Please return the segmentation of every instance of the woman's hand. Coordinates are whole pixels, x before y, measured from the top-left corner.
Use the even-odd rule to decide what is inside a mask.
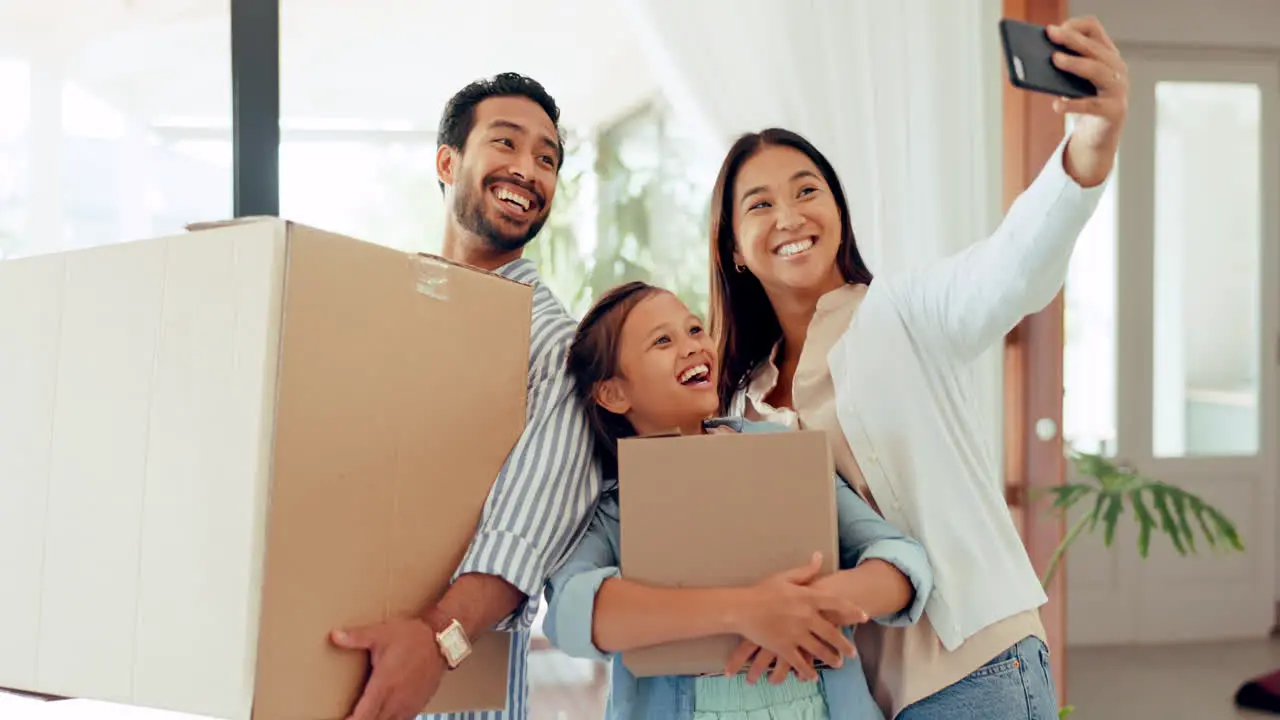
[[[824,616],[840,627],[849,627],[866,623],[869,619],[869,615],[849,591],[846,579],[850,577],[850,570],[843,570],[834,574],[815,580],[810,586],[814,589],[836,595],[851,600],[847,610],[843,612],[824,612]]]
[[[790,669],[794,669],[800,678],[810,680],[818,678],[811,659],[817,658],[833,667],[840,667],[845,656],[854,657],[854,645],[830,617],[840,618],[857,616],[861,612],[853,603],[823,586],[815,587],[809,586],[819,575],[822,555],[816,554],[807,565],[775,575],[742,591],[740,606],[735,614],[734,630],[748,641],[777,655],[780,664],[785,663],[778,681]],[[727,674],[736,674],[748,659],[735,653],[726,666]]]
[[[762,648],[748,640],[744,640],[731,657],[725,673],[731,676],[738,673],[745,664],[750,663],[747,673],[748,684],[755,684],[768,673],[768,682],[775,685],[781,684],[789,673],[795,671],[798,677],[807,682],[815,678],[801,675],[799,668],[794,668],[771,651]],[[806,662],[801,665],[812,670],[813,660],[807,657]]]
[[[1096,186],[1104,181],[1113,167],[1128,109],[1129,82],[1128,69],[1118,50],[1099,21],[1095,17],[1072,18],[1061,25],[1048,27],[1049,39],[1081,54],[1076,56],[1060,52],[1054,54],[1054,63],[1058,68],[1089,80],[1098,88],[1096,97],[1074,99],[1060,98],[1054,101],[1054,110],[1059,113],[1079,115],[1066,150],[1064,161],[1067,173],[1083,187]]]
[[[744,639],[731,655],[726,664],[725,675],[735,675],[747,666],[747,679],[750,684],[754,684],[767,674],[770,684],[780,684],[789,672],[796,669],[784,660],[779,659],[775,653],[761,647],[750,640]],[[826,618],[836,625],[842,627],[854,626],[867,622],[869,618],[866,612],[855,605],[851,605],[844,611],[822,613]],[[815,580],[809,587],[817,589],[838,592],[844,588],[832,580],[839,574]],[[813,659],[805,654],[804,667],[812,667]],[[856,650],[848,653],[849,658],[856,657]]]

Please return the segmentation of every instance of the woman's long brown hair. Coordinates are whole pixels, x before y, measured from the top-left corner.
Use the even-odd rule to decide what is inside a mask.
[[[749,272],[737,272],[734,261],[736,242],[733,223],[735,184],[744,163],[768,146],[790,147],[803,153],[817,166],[834,197],[839,210],[841,227],[840,248],[836,261],[841,275],[848,284],[871,284],[872,276],[858,249],[843,188],[831,163],[808,141],[797,133],[778,128],[770,128],[760,132],[744,134],[734,143],[723,162],[713,190],[710,219],[712,281],[710,290],[709,329],[719,346],[720,364],[718,389],[722,413],[727,413],[735,394],[746,387],[752,373],[768,356],[781,337],[781,328],[774,310],[759,280]]]

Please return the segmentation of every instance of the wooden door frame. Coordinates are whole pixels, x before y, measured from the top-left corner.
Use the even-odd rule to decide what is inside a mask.
[[[1063,483],[1065,472],[1062,437],[1064,310],[1062,291],[1044,310],[1024,319],[1006,338],[1004,357],[1004,425],[1005,481],[1010,507],[1019,523],[1028,554],[1041,577],[1066,528],[1063,517],[1045,515],[1049,505],[1044,489]],[[1006,210],[1037,176],[1064,136],[1064,120],[1053,111],[1051,96],[1017,90],[1005,82],[1003,94],[1003,197]],[[1040,610],[1052,652],[1052,668],[1060,705],[1066,702],[1066,567],[1064,562],[1047,591],[1049,602]],[[1061,22],[1068,18],[1068,0],[1003,0],[1003,17],[1044,25]],[[1040,419],[1050,419],[1057,430],[1051,440],[1040,440],[1034,427]]]

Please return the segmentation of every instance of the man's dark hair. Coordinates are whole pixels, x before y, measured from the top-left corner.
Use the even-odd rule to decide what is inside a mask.
[[[557,167],[563,162],[564,142],[559,126],[560,111],[554,99],[539,82],[521,74],[508,72],[472,82],[457,92],[446,105],[437,130],[437,148],[445,145],[461,152],[474,126],[476,106],[486,99],[497,97],[524,97],[538,104],[556,126],[558,150]],[[444,185],[442,180],[439,184],[443,192]]]

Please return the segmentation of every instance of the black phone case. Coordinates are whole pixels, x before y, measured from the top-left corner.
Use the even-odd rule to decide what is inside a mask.
[[[1097,95],[1097,88],[1089,80],[1057,68],[1052,61],[1053,53],[1059,51],[1074,55],[1079,54],[1050,40],[1045,27],[1003,18],[999,25],[1009,79],[1014,86],[1022,89],[1070,98],[1092,97]]]

